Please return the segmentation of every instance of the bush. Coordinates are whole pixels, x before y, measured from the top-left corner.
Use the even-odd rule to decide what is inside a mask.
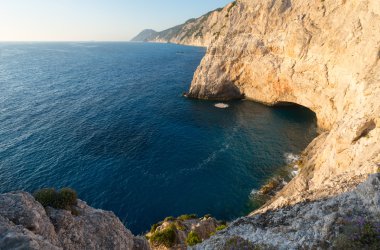
[[[228,227],[225,225],[221,225],[217,227],[216,230],[216,231],[220,231],[225,229],[226,228]]]
[[[35,199],[45,207],[49,206],[51,207],[55,207],[57,203],[58,197],[58,193],[52,188],[44,188],[46,189],[41,189],[35,192],[34,195]]]
[[[178,219],[183,221],[192,219],[196,219],[197,217],[197,215],[195,214],[185,214],[180,216],[179,215]]]
[[[35,199],[45,207],[49,206],[58,209],[64,209],[72,211],[72,206],[76,205],[77,203],[77,195],[75,191],[69,188],[62,188],[58,193],[55,189],[51,188],[47,188],[45,189],[41,189],[36,191],[34,194]]]
[[[69,188],[62,188],[58,194],[58,208],[71,210],[70,209],[71,207],[77,204],[77,195],[75,191]]]
[[[154,233],[159,226],[159,225],[160,224],[156,223],[152,225],[150,231],[152,233]]]
[[[170,221],[174,221],[176,219],[172,216],[169,216],[165,218],[164,221],[166,222]]]
[[[187,245],[189,246],[193,246],[202,242],[201,238],[199,236],[196,232],[192,231],[191,231],[188,236],[186,240]]]
[[[167,228],[161,231],[156,232],[151,235],[150,239],[149,239],[152,245],[157,246],[163,245],[168,248],[173,246],[175,242],[176,238],[176,234],[175,229],[176,231],[175,225],[172,224]]]

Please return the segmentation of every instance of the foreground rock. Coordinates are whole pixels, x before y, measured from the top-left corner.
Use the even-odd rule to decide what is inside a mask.
[[[380,63],[380,0],[334,0],[314,1],[292,0],[238,0],[229,11],[229,15],[218,38],[211,43],[206,54],[196,72],[190,88],[189,97],[222,100],[240,98],[245,98],[271,105],[287,103],[296,103],[307,107],[316,113],[319,127],[324,130],[308,147],[304,153],[303,166],[298,176],[292,181],[262,210],[278,208],[307,200],[314,200],[337,194],[343,190],[330,189],[329,193],[320,191],[336,185],[344,186],[349,183],[355,184],[364,180],[366,175],[377,171],[380,166]]]
[[[254,249],[257,247],[264,249],[379,249],[380,243],[380,173],[372,176],[364,183],[359,185],[354,191],[348,192],[332,198],[311,202],[300,203],[296,205],[265,213],[239,219],[235,221],[225,230],[218,233],[208,240],[196,246],[195,249]]]
[[[217,220],[214,217],[206,216],[197,219],[195,215],[183,215],[177,218],[167,217],[165,220],[153,225],[151,231],[145,236],[150,239],[151,248],[155,250],[168,249],[184,250],[191,246],[201,242],[209,238],[218,231],[226,227],[225,223]]]
[[[355,189],[337,196],[320,200],[305,202],[275,210],[240,218],[227,225],[208,216],[197,218],[193,215],[185,215],[177,218],[169,217],[157,224],[153,225],[151,230],[147,235],[151,242],[144,237],[134,237],[113,213],[89,207],[85,202],[79,200],[74,210],[76,215],[67,210],[59,210],[48,207],[44,208],[27,192],[14,192],[0,195],[0,249],[129,249],[134,250],[165,249],[223,249],[228,250],[239,249],[380,249],[380,173],[369,177],[367,181],[361,184]]]
[[[84,202],[79,200],[76,207],[77,215],[72,215],[70,211],[54,209],[49,207],[45,210],[29,193],[23,192],[13,192],[0,195],[0,249],[89,249],[133,249],[134,244],[141,249],[146,243],[145,239],[134,238],[130,231],[126,229],[120,221],[113,213],[90,207]]]

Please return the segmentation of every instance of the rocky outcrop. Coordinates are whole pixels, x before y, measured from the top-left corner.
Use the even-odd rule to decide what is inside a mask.
[[[347,183],[356,178],[361,180],[352,182],[353,186],[364,179],[365,174],[377,172],[380,165],[380,77],[380,2],[376,0],[334,0],[314,1],[292,0],[238,0],[229,11],[229,15],[218,38],[211,43],[204,58],[196,71],[188,96],[196,98],[225,100],[239,98],[245,98],[271,105],[286,103],[295,103],[307,107],[316,113],[319,127],[324,131],[308,146],[303,155],[303,166],[298,175],[264,208],[260,212],[308,200],[313,200],[336,194],[343,189],[330,189],[331,193],[318,192],[332,186]]]
[[[380,173],[369,177],[367,181],[360,185],[354,190],[332,198],[311,202],[306,202],[274,211],[270,211],[250,217],[244,217],[235,221],[226,229],[195,247],[200,250],[215,249],[377,249],[380,245],[380,195]]]
[[[174,27],[160,32],[156,32],[151,30],[144,30],[130,41],[170,43],[198,46],[206,47],[219,37],[221,33],[225,32],[226,28],[227,28],[225,24],[230,15],[230,11],[235,4],[235,1],[224,8],[218,9],[210,12],[198,18],[191,19],[183,24]]]
[[[219,221],[214,218],[209,216],[205,216],[200,218],[196,218],[196,216],[183,215],[177,218],[169,217],[162,221],[157,224],[153,225],[152,230],[145,236],[150,239],[150,245],[153,250],[168,250],[170,249],[183,250],[187,249],[189,244],[188,242],[189,234],[192,233],[200,241],[208,239],[220,229],[225,227],[225,223]]]
[[[143,238],[136,238],[124,226],[118,218],[113,213],[90,207],[84,202],[79,200],[77,206],[75,207],[76,215],[72,215],[70,211],[55,209],[48,207],[46,209],[39,203],[29,193],[23,192],[13,192],[0,195],[0,249],[44,249],[48,250],[53,249],[110,249],[148,249],[147,241]]]

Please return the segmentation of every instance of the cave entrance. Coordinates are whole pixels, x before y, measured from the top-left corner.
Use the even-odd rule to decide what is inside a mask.
[[[309,108],[305,106],[292,102],[281,101],[276,103],[271,107],[280,112],[284,112],[285,115],[291,115],[295,117],[299,120],[306,119],[311,119],[315,120],[315,124],[317,124],[317,116],[315,112]]]

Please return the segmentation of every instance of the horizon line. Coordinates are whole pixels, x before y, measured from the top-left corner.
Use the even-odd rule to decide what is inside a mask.
[[[0,43],[17,42],[135,42],[137,41],[125,40],[0,40]]]

